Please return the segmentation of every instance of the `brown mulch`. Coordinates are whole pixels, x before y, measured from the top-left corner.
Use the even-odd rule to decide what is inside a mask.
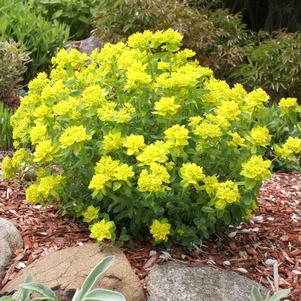
[[[219,245],[205,242],[201,245],[195,247],[191,253],[185,253],[179,249],[168,250],[156,249],[150,245],[138,246],[134,249],[124,248],[125,253],[143,284],[151,266],[169,260],[186,263],[191,266],[202,264],[208,264],[221,268],[236,271],[259,282],[272,290],[273,285],[273,262],[277,260],[279,267],[279,284],[281,288],[292,288],[291,297],[287,300],[301,301],[301,175],[297,173],[276,173],[271,180],[265,182],[261,190],[259,199],[260,207],[250,222],[229,229],[228,238]],[[21,231],[24,243],[24,249],[17,251],[15,256],[7,270],[5,277],[0,282],[0,290],[20,270],[38,258],[56,250],[75,245],[80,245],[89,240],[89,233],[87,227],[78,223],[67,217],[61,217],[56,209],[51,206],[46,208],[39,206],[32,206],[26,203],[23,187],[18,183],[0,181],[0,216],[11,220],[17,227]]]

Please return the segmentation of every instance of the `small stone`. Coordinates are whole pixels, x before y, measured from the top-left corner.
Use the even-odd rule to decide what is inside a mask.
[[[157,255],[157,252],[155,250],[151,250],[149,253],[149,257],[152,257]]]
[[[238,268],[237,271],[241,273],[245,273],[244,274],[248,273],[248,271],[246,269],[242,268]]]
[[[167,261],[171,259],[172,258],[170,254],[171,253],[169,253],[166,251],[162,251],[161,256],[160,254],[159,258],[164,260]]]
[[[223,262],[224,265],[229,266],[231,265],[231,262],[226,260],[226,261]]]
[[[274,259],[267,259],[265,262],[266,265],[275,265],[273,264],[277,261]]]
[[[254,216],[254,218],[253,218],[256,223],[262,223],[264,219],[263,216]]]
[[[236,236],[237,232],[235,230],[234,232],[230,232],[228,235],[229,238],[234,238]]]

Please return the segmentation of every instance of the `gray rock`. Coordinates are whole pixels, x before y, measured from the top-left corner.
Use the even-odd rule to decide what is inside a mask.
[[[250,294],[252,287],[256,286],[261,288],[262,292],[266,293],[266,289],[262,288],[259,284],[251,280],[236,273],[224,270],[219,270],[209,266],[189,267],[185,265],[173,263],[169,263],[159,266],[155,266],[151,271],[147,283],[147,288],[149,295],[148,301],[247,301],[251,300]]]
[[[72,296],[75,290],[81,287],[83,282],[93,267],[103,258],[108,255],[115,255],[115,260],[113,264],[102,279],[95,286],[118,291],[124,294],[127,301],[145,301],[144,294],[138,278],[133,271],[127,259],[121,250],[109,245],[104,244],[100,246],[96,244],[88,243],[81,246],[72,247],[57,251],[37,260],[24,269],[19,272],[16,277],[4,286],[1,292],[6,293],[10,293],[18,289],[19,286],[24,280],[27,274],[32,274],[34,281],[40,283],[44,284],[53,289],[61,296]]]
[[[102,41],[95,37],[96,36],[92,36],[88,38],[80,41],[74,41],[70,43],[70,45],[69,49],[72,48],[74,48],[83,53],[90,55],[95,48],[101,49],[103,45]]]
[[[0,280],[2,276],[3,278],[4,272],[5,274],[5,269],[11,258],[12,254],[12,252],[9,245],[4,239],[0,240]]]
[[[0,218],[0,277],[2,277],[5,271],[6,266],[9,262],[14,252],[18,249],[22,249],[23,245],[23,242],[22,237],[20,233],[17,229],[9,220],[2,218]]]

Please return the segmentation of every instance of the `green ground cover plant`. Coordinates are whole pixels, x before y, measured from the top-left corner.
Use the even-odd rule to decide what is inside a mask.
[[[142,240],[150,233],[154,243],[176,243],[189,248],[192,243],[215,234],[222,234],[227,226],[250,218],[257,205],[257,194],[263,180],[271,176],[271,168],[275,162],[292,162],[299,165],[301,149],[300,126],[297,121],[301,109],[295,98],[283,98],[276,107],[268,107],[270,96],[261,87],[248,93],[239,83],[231,87],[225,82],[215,78],[211,69],[199,65],[192,50],[181,48],[183,37],[180,33],[170,29],[165,31],[147,32],[132,34],[126,43],[107,44],[100,50],[96,50],[89,56],[74,49],[70,51],[62,50],[52,59],[53,67],[49,76],[45,73],[41,73],[29,83],[29,92],[12,118],[14,145],[17,150],[12,159],[3,159],[3,178],[26,178],[32,180],[26,191],[26,199],[33,204],[54,204],[64,212],[80,218],[89,225],[92,237],[100,242],[106,239],[125,241],[133,238]],[[281,134],[276,146],[274,139]]]

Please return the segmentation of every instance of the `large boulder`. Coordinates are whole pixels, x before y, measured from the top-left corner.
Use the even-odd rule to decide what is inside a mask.
[[[9,220],[2,218],[0,218],[0,278],[4,275],[5,269],[15,251],[18,249],[22,249],[23,245],[23,242],[22,237],[20,233],[17,229]]]
[[[144,301],[144,293],[138,278],[133,271],[127,259],[121,250],[109,245],[104,244],[100,246],[93,243],[87,243],[82,246],[78,246],[64,249],[50,254],[37,260],[17,274],[16,278],[9,282],[2,290],[3,293],[13,292],[18,289],[19,285],[23,282],[27,274],[32,274],[34,281],[44,284],[53,289],[59,294],[72,295],[76,289],[80,288],[83,282],[93,267],[103,258],[108,255],[115,255],[115,260],[113,264],[102,279],[97,283],[95,287],[100,287],[120,292],[124,294],[127,301]]]
[[[189,267],[185,265],[173,263],[170,263],[159,266],[155,266],[151,271],[147,283],[147,288],[149,295],[148,301],[233,301],[247,301],[251,300],[250,294],[252,287],[256,286],[261,288],[265,293],[266,291],[259,284],[251,280],[236,273],[224,270],[219,270],[209,266],[205,266]]]

